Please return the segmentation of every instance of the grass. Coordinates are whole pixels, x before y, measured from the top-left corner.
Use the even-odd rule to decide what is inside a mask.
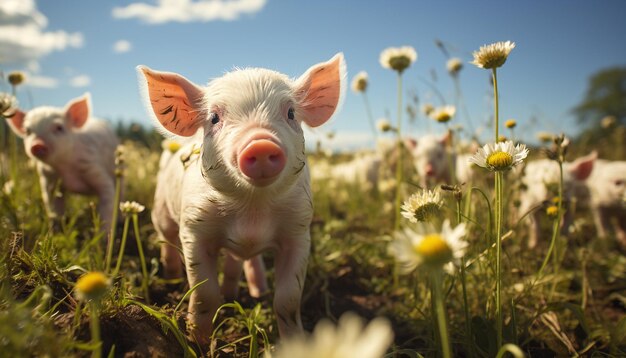
[[[37,176],[21,151],[15,173],[10,172],[6,157],[1,157],[0,187],[11,180],[14,188],[0,192],[0,342],[0,351],[11,356],[83,357],[90,355],[88,310],[73,297],[73,285],[82,273],[104,267],[105,239],[94,230],[92,198],[70,196],[62,225],[55,230],[47,221],[40,197]],[[576,229],[568,239],[557,240],[558,272],[546,267],[539,280],[534,280],[546,254],[552,221],[546,217],[542,224],[544,241],[534,250],[525,249],[526,227],[512,219],[515,199],[522,192],[515,186],[517,178],[508,178],[504,204],[504,228],[511,228],[502,243],[503,340],[507,349],[514,351],[517,346],[528,356],[618,356],[626,353],[626,260],[610,241],[598,242],[589,213],[583,207],[577,214]],[[313,182],[315,214],[312,226],[312,250],[303,297],[302,312],[305,329],[310,331],[324,316],[336,321],[344,311],[353,311],[367,319],[382,315],[392,322],[395,339],[388,356],[438,356],[427,275],[399,276],[394,284],[395,262],[386,249],[393,233],[394,219],[394,189],[368,192],[355,183]],[[184,337],[187,285],[183,281],[164,281],[158,274],[159,251],[150,218],[159,152],[138,141],[126,141],[125,200],[134,200],[148,206],[138,217],[138,228],[148,265],[143,274],[138,251],[133,239],[129,238],[119,275],[114,277],[110,291],[102,300],[102,325],[103,357],[115,347],[115,354],[142,351],[142,346],[126,343],[126,337],[175,354],[191,356],[250,357],[270,349],[279,340],[270,298],[254,300],[247,296],[243,281],[240,300],[226,304],[217,318],[213,347],[201,348]],[[465,259],[465,297],[459,276],[444,276],[442,285],[453,355],[492,357],[498,355],[493,301],[495,249],[489,239],[489,204],[480,193],[463,188],[463,201],[459,207],[472,209],[463,221],[468,223],[470,247]],[[452,195],[446,195],[445,216],[456,223],[457,204]],[[473,185],[488,189],[493,178],[481,172]],[[146,271],[150,277],[150,304],[142,287]],[[417,182],[409,164],[404,166],[407,183]],[[265,255],[272,283],[272,253]],[[145,329],[135,332],[129,326],[144,321]],[[591,148],[574,145],[571,152],[584,153]],[[325,159],[319,154],[311,154],[311,165]],[[115,254],[119,248],[121,229],[116,234]],[[333,162],[350,159],[345,156],[330,158]],[[127,233],[135,237],[134,229]]]

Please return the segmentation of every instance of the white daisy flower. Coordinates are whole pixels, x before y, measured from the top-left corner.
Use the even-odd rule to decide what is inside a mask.
[[[441,210],[443,203],[439,190],[422,190],[415,193],[406,200],[401,207],[401,214],[410,221],[414,223],[421,222],[427,222],[436,217],[440,216]]]
[[[377,121],[376,126],[381,132],[386,132],[391,130],[392,128],[390,121],[384,118],[382,118]]]
[[[16,98],[12,95],[8,93],[0,92],[0,117],[12,117],[16,112],[18,108],[18,102]]]
[[[368,84],[368,76],[367,72],[363,71],[361,71],[355,75],[351,84],[351,87],[354,92],[365,92],[367,88]]]
[[[363,319],[353,313],[349,312],[341,316],[337,326],[325,319],[317,324],[312,335],[308,337],[300,336],[289,338],[280,343],[275,353],[269,356],[276,358],[289,358],[293,357],[308,358],[326,357],[331,358],[378,358],[383,357],[393,339],[393,332],[390,324],[385,318],[376,318],[365,326]]]
[[[468,243],[462,239],[466,235],[465,223],[460,224],[454,228],[451,228],[449,220],[445,220],[443,224],[441,232],[425,231],[425,228],[421,228],[420,233],[406,227],[403,232],[397,232],[395,239],[390,245],[390,250],[400,264],[403,272],[408,273],[413,271],[420,266],[425,266],[428,268],[440,269],[450,262],[456,263],[464,256]]]
[[[142,205],[134,201],[127,201],[120,203],[120,209],[122,213],[127,214],[137,214],[145,210],[145,206]]]
[[[382,67],[394,70],[401,73],[413,63],[417,58],[417,54],[413,47],[407,46],[396,48],[392,47],[388,48],[381,52],[380,58],[379,60]]]
[[[507,41],[505,42],[498,42],[493,44],[481,46],[478,51],[473,52],[474,61],[470,62],[480,68],[491,69],[501,67],[506,61],[509,54],[515,46],[515,42]]]
[[[494,144],[487,143],[475,153],[468,161],[491,171],[506,171],[519,164],[527,157],[529,151],[524,144],[518,144],[516,147],[512,141],[507,141]]]
[[[446,123],[455,115],[456,111],[456,110],[455,106],[449,105],[445,105],[447,106],[438,107],[431,111],[430,116],[438,122],[441,123]]]
[[[462,61],[458,58],[451,58],[447,61],[446,66],[448,71],[452,76],[456,76],[460,71],[462,69],[463,65]]]

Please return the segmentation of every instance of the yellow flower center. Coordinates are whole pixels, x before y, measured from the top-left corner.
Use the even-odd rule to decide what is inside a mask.
[[[428,222],[433,218],[439,216],[440,212],[440,207],[437,203],[429,202],[416,208],[414,212],[414,215],[417,221],[424,222]]]
[[[359,78],[356,83],[355,87],[357,91],[362,92],[366,91],[368,83],[366,78]]]
[[[430,264],[444,264],[452,259],[452,250],[440,234],[429,234],[424,236],[423,240],[414,248],[417,253],[424,258],[425,263]]]
[[[411,60],[406,56],[394,56],[396,57],[391,57],[389,60],[389,66],[393,69],[401,73],[407,68],[411,65]]]
[[[75,285],[75,289],[79,294],[84,296],[87,298],[93,298],[100,295],[109,286],[109,281],[107,277],[104,273],[100,272],[89,272],[79,278]]]
[[[558,213],[558,207],[554,205],[550,206],[546,209],[546,211],[547,215],[551,217],[556,217]]]
[[[505,126],[508,128],[512,129],[512,128],[516,127],[516,121],[512,119],[505,121]]]
[[[486,161],[488,165],[496,169],[505,169],[511,166],[513,162],[513,158],[510,153],[499,151],[490,154],[487,158]]]
[[[181,144],[175,141],[170,141],[167,145],[168,150],[173,153],[177,152],[180,149],[181,145]]]
[[[441,123],[445,123],[449,121],[451,118],[450,114],[446,112],[441,112],[437,114],[436,120]]]

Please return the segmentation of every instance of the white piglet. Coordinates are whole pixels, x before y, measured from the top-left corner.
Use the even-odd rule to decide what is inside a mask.
[[[606,237],[612,227],[619,245],[626,250],[626,203],[624,200],[626,193],[626,161],[617,161],[597,160],[593,171],[587,182],[591,196],[591,207],[598,236],[602,238]]]
[[[91,117],[90,94],[85,95],[71,101],[63,108],[59,108],[44,106],[35,108],[27,112],[18,111],[8,122],[13,131],[23,139],[27,155],[35,160],[40,182],[44,205],[50,218],[54,220],[60,219],[65,210],[65,195],[57,195],[56,191],[98,196],[99,200],[97,209],[103,224],[103,229],[108,231],[112,219],[115,190],[115,150],[118,144],[117,136],[106,122]]]
[[[264,290],[265,276],[260,254],[268,249],[275,252],[275,282],[274,307],[281,336],[302,332],[300,305],[310,247],[310,226],[313,210],[302,123],[316,127],[328,121],[340,105],[345,85],[345,66],[342,54],[338,54],[330,60],[313,66],[296,80],[271,70],[256,68],[236,70],[212,81],[205,87],[200,87],[178,74],[155,71],[143,66],[138,67],[140,82],[148,109],[165,131],[192,139],[167,161],[159,171],[152,218],[159,237],[176,246],[181,245],[189,285],[193,286],[205,280],[191,295],[188,316],[190,336],[200,342],[207,342],[212,328],[212,318],[224,297],[233,298],[237,293],[237,283],[244,268],[252,292]],[[161,259],[167,276],[182,275],[182,263],[173,245],[162,245]],[[224,279],[220,293],[217,263],[221,251],[225,252]]]

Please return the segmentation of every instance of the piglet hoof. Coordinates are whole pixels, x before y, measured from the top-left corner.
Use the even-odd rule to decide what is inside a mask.
[[[190,319],[187,322],[187,338],[190,342],[194,342],[202,346],[206,346],[210,343],[211,339],[212,328],[212,324],[210,320],[206,320],[206,322],[195,322]]]

